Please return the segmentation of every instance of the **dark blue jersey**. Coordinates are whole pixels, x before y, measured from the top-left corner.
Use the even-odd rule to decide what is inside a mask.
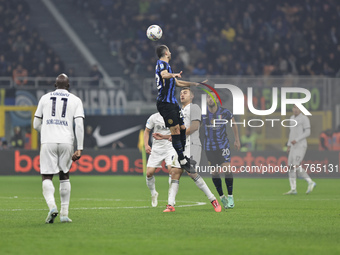
[[[158,60],[156,66],[156,70],[155,75],[157,88],[158,90],[158,94],[157,101],[161,102],[165,102],[169,103],[178,104],[176,97],[175,92],[176,83],[175,78],[165,79],[162,78],[161,73],[163,70],[167,70],[169,73],[173,73],[173,72],[170,66],[167,62],[160,60]]]
[[[220,149],[225,149],[229,147],[229,142],[226,131],[227,127],[226,121],[222,120],[228,120],[228,124],[233,117],[233,115],[228,109],[222,108],[218,106],[216,113],[211,113],[207,108],[207,115],[202,115],[202,124],[204,128],[205,135],[204,140],[204,151],[214,151]],[[219,118],[221,121],[217,121]],[[215,120],[215,127],[214,124],[214,119]]]

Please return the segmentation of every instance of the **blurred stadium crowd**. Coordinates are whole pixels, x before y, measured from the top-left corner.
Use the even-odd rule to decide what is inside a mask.
[[[311,75],[340,76],[340,62],[335,60],[340,58],[340,36],[339,32],[340,16],[340,2],[333,0],[306,0],[302,1],[286,0],[264,0],[255,2],[244,0],[213,0],[209,1],[201,0],[190,0],[186,1],[174,0],[143,0],[139,1],[127,0],[73,0],[73,4],[77,10],[87,15],[95,31],[110,48],[112,55],[116,56],[127,72],[133,70],[137,75],[153,70],[154,58],[154,45],[148,41],[145,35],[146,28],[152,24],[159,24],[164,30],[163,42],[170,46],[174,57],[172,64],[178,70],[185,70],[188,74],[203,75]]]
[[[73,7],[87,17],[95,32],[107,45],[111,53],[124,68],[126,75],[141,75],[153,72],[155,59],[154,48],[155,44],[146,39],[145,30],[150,24],[158,24],[165,30],[162,42],[170,46],[174,57],[171,64],[178,70],[184,70],[187,74],[202,75],[323,75],[331,77],[340,76],[340,40],[339,26],[340,22],[340,2],[333,0],[306,0],[302,1],[284,0],[273,1],[267,0],[254,2],[245,0],[210,0],[190,0],[186,1],[174,0],[72,0]],[[0,76],[13,76],[54,77],[65,69],[63,62],[32,25],[30,21],[30,9],[29,2],[25,0],[0,0]],[[69,70],[72,76],[74,70]]]
[[[43,36],[40,35],[32,25],[30,19],[30,9],[29,2],[22,0],[0,0],[0,76],[12,76],[18,85],[25,83],[25,80],[21,81],[15,78],[18,77],[28,76],[37,77],[54,77],[64,71],[64,64],[53,49],[44,41]]]

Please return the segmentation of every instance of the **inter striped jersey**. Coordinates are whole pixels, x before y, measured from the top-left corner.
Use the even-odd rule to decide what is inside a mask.
[[[214,151],[220,149],[226,149],[229,145],[229,141],[226,130],[227,128],[227,124],[225,124],[225,121],[215,121],[215,127],[214,124],[214,120],[226,120],[230,121],[233,117],[233,115],[228,109],[222,108],[218,106],[216,113],[211,113],[207,108],[207,114],[202,116],[202,124],[204,128],[205,135],[204,140],[204,151]]]
[[[177,104],[178,104],[176,97],[175,91],[176,83],[175,78],[165,79],[162,78],[161,73],[164,70],[168,70],[169,73],[173,73],[173,72],[170,65],[166,62],[161,60],[158,60],[156,66],[156,70],[155,75],[157,88],[158,90],[158,94],[157,101],[170,103]]]

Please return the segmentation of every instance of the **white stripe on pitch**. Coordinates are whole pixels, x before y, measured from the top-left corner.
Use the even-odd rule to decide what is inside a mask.
[[[128,206],[124,207],[95,207],[89,208],[85,207],[75,208],[70,208],[70,210],[105,210],[124,209],[138,209],[153,208],[150,206]],[[0,211],[45,211],[49,209],[21,209],[17,208],[19,209],[0,209]],[[208,203],[202,202],[190,202],[195,204],[190,204],[178,205],[175,207],[189,207],[206,205]],[[177,201],[180,202],[189,202],[187,201]],[[141,201],[145,201],[143,200],[138,200]]]

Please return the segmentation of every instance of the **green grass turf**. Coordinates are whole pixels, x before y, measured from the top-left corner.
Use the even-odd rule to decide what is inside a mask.
[[[23,177],[0,177],[0,254],[49,254],[215,254],[340,254],[339,238],[340,234],[340,188],[338,179],[316,179],[317,186],[311,194],[305,195],[307,186],[304,181],[298,180],[298,196],[283,196],[282,193],[289,190],[288,179],[234,179],[235,209],[215,213],[211,205],[202,192],[198,190],[190,178],[184,176],[180,182],[180,188],[176,200],[178,205],[192,205],[196,202],[206,202],[206,205],[187,207],[177,207],[175,213],[163,213],[167,197],[167,177],[156,176],[156,186],[159,193],[159,207],[151,208],[149,191],[142,176],[71,176],[72,191],[69,217],[74,221],[69,224],[61,224],[58,217],[54,224],[45,224],[44,221],[48,211],[41,192],[41,180],[39,176]],[[54,182],[56,189],[55,197],[59,206],[59,182],[56,175]],[[205,179],[215,195],[218,195],[210,178]]]

